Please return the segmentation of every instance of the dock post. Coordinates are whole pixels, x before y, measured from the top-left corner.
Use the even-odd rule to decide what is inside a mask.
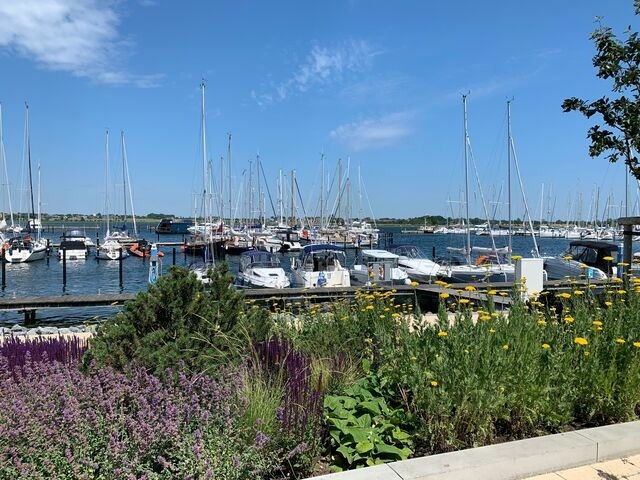
[[[436,245],[432,246],[432,260],[435,261],[436,257],[436,248],[435,246]]]
[[[176,249],[174,246],[172,249],[172,265],[175,266],[176,264]]]
[[[618,276],[623,279],[628,286],[629,277],[627,272],[630,272],[633,258],[632,248],[633,234],[633,224],[625,224],[623,227],[623,259],[624,266],[619,266],[618,268],[623,270],[622,273],[623,274]]]
[[[120,289],[122,292],[123,288],[123,251],[122,247],[120,247],[119,252],[119,283]]]
[[[23,310],[24,316],[24,325],[27,326],[32,326],[35,324],[36,320],[36,309],[26,308]]]
[[[66,248],[62,248],[62,261],[63,281],[63,293],[66,289],[67,279],[66,258]]]
[[[0,261],[2,265],[1,270],[2,268],[2,276],[1,274],[2,280],[1,278],[2,284],[2,289],[4,290],[6,286],[6,268],[5,255],[5,251],[3,247],[0,256]]]

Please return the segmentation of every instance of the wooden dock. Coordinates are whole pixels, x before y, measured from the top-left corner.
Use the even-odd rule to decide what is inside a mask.
[[[300,288],[272,289],[244,289],[246,299],[272,310],[279,308],[284,309],[286,304],[300,302],[300,304],[321,303],[345,300],[352,301],[358,292],[369,292],[389,293],[397,303],[409,303],[425,312],[437,312],[440,299],[440,294],[447,293],[454,298],[465,298],[477,304],[491,300],[498,309],[508,308],[512,303],[511,292],[513,288],[513,282],[489,284],[483,283],[455,284],[446,288],[440,285],[428,284],[412,285],[400,285],[381,287],[331,287],[310,289]],[[136,292],[116,294],[71,295],[22,297],[16,298],[0,297],[0,310],[11,310],[24,313],[25,324],[33,324],[36,319],[36,310],[46,308],[77,308],[97,306],[119,306],[135,298]],[[545,290],[555,293],[573,290],[583,282],[554,281],[545,283]],[[606,281],[590,281],[596,285],[596,290],[602,290],[607,283]],[[496,291],[496,295],[490,293]]]

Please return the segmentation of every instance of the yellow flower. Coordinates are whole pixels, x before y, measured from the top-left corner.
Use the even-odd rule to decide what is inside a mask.
[[[415,287],[419,285],[419,282],[415,281],[413,281],[409,284],[413,287]]]
[[[625,343],[625,340],[622,338],[616,338],[615,341],[616,343],[621,344]]]
[[[373,310],[374,308],[374,306],[372,305],[367,305],[365,308],[365,310]]]
[[[606,256],[602,258],[602,260],[607,261],[612,261],[615,259],[611,256]]]
[[[447,283],[441,280],[436,280],[434,283],[438,285],[444,286],[448,284]]]
[[[474,291],[477,289],[474,286],[470,285],[469,285],[465,287],[465,290],[468,291]]]
[[[494,333],[497,331],[495,329],[491,329],[490,328],[489,333]]]
[[[511,258],[513,261],[517,261],[522,259],[523,257],[520,255],[512,255]]]
[[[623,279],[618,277],[614,277],[610,280],[614,283],[623,283]]]
[[[601,326],[603,325],[602,321],[598,320],[594,320],[592,323],[592,325],[597,326]]]
[[[544,326],[548,323],[543,319],[541,319],[537,321],[537,324],[541,326]]]
[[[484,314],[486,315],[483,315],[479,316],[479,319],[482,321],[487,321],[491,319],[491,317],[492,316]]]
[[[640,348],[640,342],[633,342],[633,346],[637,348]]]
[[[564,292],[557,294],[556,297],[568,299],[569,298],[571,298],[571,294],[566,292]]]
[[[543,343],[542,346],[543,349],[546,350],[550,349],[551,348],[549,344],[547,343]]]
[[[460,304],[466,304],[470,302],[470,300],[465,298],[461,299],[459,301]]]
[[[490,295],[496,295],[497,293],[497,291],[495,290],[489,290],[487,293]]]
[[[564,320],[565,322],[570,324],[574,322],[574,318],[572,316],[568,315],[564,317]]]
[[[448,336],[448,333],[445,331],[439,331],[438,334],[439,337],[444,337]]]
[[[502,347],[503,350],[506,351],[509,349],[509,345],[508,344],[504,344]]]
[[[577,296],[583,295],[584,292],[580,290],[575,290],[574,289],[573,294]]]
[[[440,293],[439,296],[441,299],[445,299],[450,297],[449,293],[445,292],[442,293]]]
[[[610,301],[605,301],[604,304],[608,307],[612,306],[612,302]]]
[[[625,295],[627,292],[625,290],[621,289],[616,292],[620,295]]]
[[[501,296],[507,296],[508,294],[508,293],[504,291],[501,291],[497,293]]]
[[[583,346],[588,344],[588,340],[586,338],[582,337],[575,337],[574,341],[576,344],[581,345]]]
[[[626,267],[630,265],[629,264],[624,262],[618,262],[617,265],[622,267]]]
[[[572,255],[565,255],[563,258],[568,261],[568,260],[572,260],[573,259]]]
[[[438,386],[438,382],[434,380],[433,379],[430,383],[432,387],[436,387]]]
[[[412,361],[416,361],[417,359],[417,357],[413,356],[411,358]]]

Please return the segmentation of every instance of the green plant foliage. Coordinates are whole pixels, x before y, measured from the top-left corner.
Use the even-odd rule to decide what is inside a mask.
[[[86,367],[92,361],[125,370],[132,359],[160,376],[166,368],[175,367],[182,361],[192,371],[209,371],[217,366],[239,361],[250,346],[250,338],[254,331],[267,332],[267,312],[260,309],[247,309],[243,293],[231,288],[233,280],[225,262],[210,271],[211,281],[207,288],[184,268],[173,267],[145,292],[139,293],[133,301],[127,303],[122,311],[100,326],[83,361]]]
[[[325,397],[324,406],[335,460],[334,465],[336,470],[349,469],[406,459],[412,454],[411,445],[411,435],[401,427],[407,418],[402,410],[389,407],[382,393],[369,376],[358,381],[339,395]]]

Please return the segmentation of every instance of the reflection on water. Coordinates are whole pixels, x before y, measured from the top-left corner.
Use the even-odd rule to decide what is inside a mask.
[[[97,260],[94,252],[85,260],[66,261],[66,287],[63,283],[63,266],[56,253],[52,253],[46,260],[22,264],[5,264],[5,286],[0,292],[1,297],[17,298],[27,296],[46,296],[121,293],[134,293],[147,288],[148,270],[148,261],[135,257],[124,258],[122,262],[122,289],[120,285],[120,265],[118,261]],[[447,246],[464,247],[465,237],[460,235],[402,234],[399,228],[381,228],[381,241],[380,248],[384,248],[386,240],[398,244],[415,244],[430,256],[435,248],[436,255],[443,255]],[[76,324],[84,321],[95,322],[111,316],[118,310],[114,307],[89,307],[81,309],[71,308],[41,309],[37,313],[38,322],[53,325]],[[180,266],[188,266],[196,258],[182,254],[179,247],[160,247],[165,254],[161,261],[161,271],[165,271],[174,263]],[[539,244],[541,253],[551,255],[562,254],[570,241],[562,239],[540,239]],[[513,252],[525,256],[530,256],[533,244],[529,237],[513,237]],[[23,321],[21,313],[0,311],[0,326]],[[490,238],[483,236],[472,236],[473,245],[491,246]],[[280,257],[283,268],[289,272],[291,259],[296,253],[287,253]],[[237,273],[239,256],[226,256],[232,273]],[[160,237],[160,242],[172,242],[181,241],[182,237],[168,235]],[[355,251],[350,249],[347,253],[348,265],[354,263]],[[497,238],[495,246],[500,247],[507,245],[507,238]],[[147,232],[144,236],[150,241],[158,241],[154,234]]]

